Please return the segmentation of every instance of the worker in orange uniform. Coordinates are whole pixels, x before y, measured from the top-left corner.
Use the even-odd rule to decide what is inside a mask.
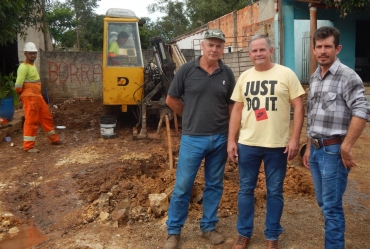
[[[34,148],[37,130],[40,124],[47,135],[52,145],[58,145],[62,144],[58,136],[55,132],[52,117],[48,107],[41,94],[41,81],[36,66],[33,64],[37,57],[37,49],[34,43],[30,42],[26,42],[24,48],[24,54],[26,58],[20,65],[17,72],[17,79],[15,85],[15,90],[20,96],[23,106],[25,118],[24,129],[23,147],[26,152],[35,153],[39,152],[39,149]]]

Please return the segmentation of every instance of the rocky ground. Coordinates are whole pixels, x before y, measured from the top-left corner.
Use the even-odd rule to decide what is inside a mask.
[[[44,133],[40,130],[37,137],[36,147],[42,151],[37,154],[29,154],[22,151],[22,131],[16,132],[11,135],[14,146],[5,141],[0,142],[0,249],[18,249],[29,248],[40,249],[59,248],[76,249],[161,248],[166,235],[166,211],[151,205],[150,197],[161,194],[170,197],[175,179],[175,169],[169,169],[169,157],[166,130],[163,125],[157,140],[133,140],[132,128],[135,123],[130,115],[119,115],[116,129],[117,137],[113,139],[105,139],[101,137],[99,120],[103,113],[102,103],[87,101],[60,101],[49,105],[54,117],[55,125],[67,127],[57,131],[64,143],[60,146],[50,146]],[[286,207],[281,221],[285,230],[281,237],[281,248],[323,248],[323,218],[315,201],[312,181],[309,171],[303,167],[300,158],[298,157],[289,162],[284,189]],[[344,202],[347,220],[346,237],[346,248],[370,248],[369,236],[370,232],[370,173],[368,149],[370,145],[370,123],[355,146],[355,155],[358,166],[352,170]],[[220,221],[217,228],[227,237],[223,245],[213,246],[200,236],[199,225],[203,184],[203,168],[199,171],[193,191],[188,219],[182,234],[180,248],[230,248],[236,235],[238,176],[237,165],[227,162],[225,173],[225,190],[219,209]],[[256,217],[255,222],[255,230],[250,249],[266,248],[263,234],[266,191],[262,167],[255,198]],[[179,144],[179,137],[171,128],[171,138],[175,167]],[[301,139],[301,146],[306,141],[304,130]],[[152,127],[148,132],[155,133],[157,127]]]

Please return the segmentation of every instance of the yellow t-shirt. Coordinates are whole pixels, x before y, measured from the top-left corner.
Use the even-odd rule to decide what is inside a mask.
[[[298,78],[292,70],[276,63],[270,70],[261,72],[256,71],[254,67],[242,73],[237,82],[234,90],[231,99],[235,101],[244,103],[240,128],[239,143],[251,146],[267,147],[272,148],[285,147],[289,139],[290,111],[291,106],[290,101],[295,98],[299,97],[305,93]]]
[[[117,42],[115,41],[116,42],[112,42],[109,46],[108,52],[117,55],[119,54],[119,46]]]

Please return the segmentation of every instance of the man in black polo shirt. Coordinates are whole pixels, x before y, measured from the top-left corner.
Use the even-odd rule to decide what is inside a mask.
[[[201,163],[204,158],[204,170],[205,184],[203,196],[203,214],[199,224],[204,237],[208,238],[211,244],[221,244],[224,240],[223,236],[216,231],[217,215],[218,206],[223,192],[223,179],[224,169],[227,157],[227,139],[229,114],[233,106],[233,102],[230,98],[235,85],[235,79],[231,69],[220,60],[224,50],[225,36],[220,29],[209,29],[205,33],[202,45],[203,55],[196,59],[183,65],[176,74],[169,89],[166,104],[175,112],[182,117],[182,134],[176,176],[176,181],[168,212],[167,229],[168,235],[164,245],[165,249],[177,248],[182,228],[187,218],[190,199],[195,178]]]

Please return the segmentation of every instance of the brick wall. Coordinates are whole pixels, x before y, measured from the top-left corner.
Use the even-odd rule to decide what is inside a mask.
[[[230,13],[208,23],[208,28],[218,28],[222,30],[225,34],[226,38],[225,46],[230,47],[228,46],[235,47],[233,51],[246,48],[250,37],[256,34],[264,34],[268,35],[274,45],[274,17],[272,16],[269,18],[264,20],[260,20],[259,15],[260,11],[258,3],[255,3],[240,10]]]
[[[260,13],[261,11],[257,2],[240,10],[230,13],[208,23],[208,28],[220,28],[225,34],[226,38],[225,47],[232,47],[232,53],[225,53],[222,59],[226,64],[230,66],[233,71],[236,78],[237,79],[244,70],[254,67],[247,53],[248,49],[248,42],[251,37],[256,34],[266,34],[270,39],[272,44],[274,44],[275,37],[274,30],[274,16],[264,20],[260,20]],[[267,7],[264,5],[262,12]]]

